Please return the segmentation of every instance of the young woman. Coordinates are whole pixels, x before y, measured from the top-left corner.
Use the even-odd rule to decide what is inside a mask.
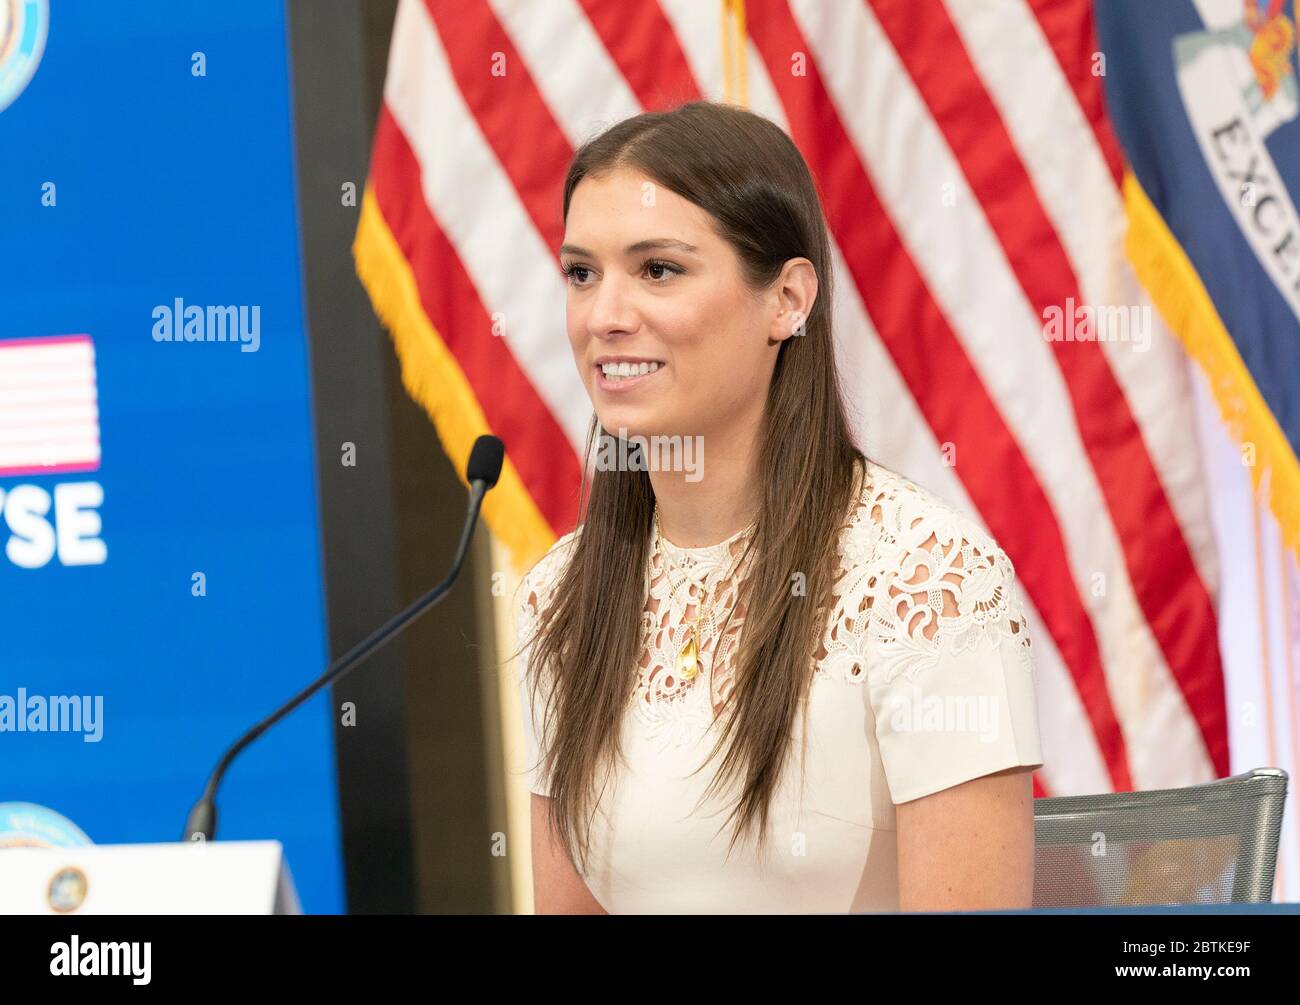
[[[557,542],[520,584],[517,608],[532,809],[535,898],[538,913],[815,912],[970,909],[1030,906],[1033,884],[1032,768],[1041,765],[1030,643],[1009,559],[977,523],[899,474],[870,461],[852,444],[832,352],[831,251],[814,181],[794,144],[776,124],[735,106],[696,102],[622,121],[581,147],[565,180],[562,268],[568,280],[566,332],[594,410],[580,527]]]

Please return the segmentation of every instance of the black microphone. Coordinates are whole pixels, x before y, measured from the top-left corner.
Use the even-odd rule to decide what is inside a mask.
[[[451,570],[445,579],[429,592],[415,601],[329,666],[323,675],[238,739],[224,754],[209,779],[203,795],[189,812],[182,841],[206,841],[215,838],[217,818],[215,797],[222,778],[233,760],[249,745],[280,720],[325,686],[337,680],[353,669],[369,655],[399,633],[418,616],[438,602],[451,588],[463,565],[484,495],[497,482],[504,459],[504,446],[501,439],[485,434],[476,440],[467,464],[467,480],[470,486],[468,513]]]

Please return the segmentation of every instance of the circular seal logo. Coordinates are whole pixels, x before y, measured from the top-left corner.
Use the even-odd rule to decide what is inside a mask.
[[[49,16],[48,0],[0,0],[0,112],[16,99],[34,76],[44,50],[48,30]]]
[[[69,866],[58,871],[51,880],[48,889],[48,903],[53,910],[60,913],[66,913],[74,911],[84,903],[88,886],[87,878],[82,870],[74,866]]]
[[[92,845],[90,838],[79,828],[65,817],[52,810],[35,804],[18,802],[0,802],[0,850],[9,847],[68,848]]]

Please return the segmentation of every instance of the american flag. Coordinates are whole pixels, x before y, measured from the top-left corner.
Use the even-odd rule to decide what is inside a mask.
[[[354,251],[360,275],[397,345],[407,389],[426,407],[458,469],[478,433],[495,432],[509,445],[506,471],[484,510],[493,532],[525,566],[574,524],[580,457],[592,409],[564,340],[565,284],[558,265],[562,181],[577,145],[619,119],[702,97],[741,104],[779,123],[797,143],[817,180],[835,249],[837,353],[862,449],[980,520],[1013,559],[1032,621],[1046,766],[1035,775],[1037,795],[1177,787],[1229,774],[1228,728],[1216,613],[1219,576],[1186,354],[1155,314],[1124,258],[1123,158],[1106,115],[1092,9],[1088,0],[639,0],[402,0],[397,11],[384,96]],[[1069,304],[1133,307],[1150,322],[1149,344],[1046,338],[1044,318]]]
[[[96,470],[100,463],[100,448],[94,344],[88,334],[0,340],[0,477]]]

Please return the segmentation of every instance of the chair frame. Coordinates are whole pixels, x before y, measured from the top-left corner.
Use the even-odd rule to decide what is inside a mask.
[[[1263,767],[1207,783],[1172,789],[1042,798],[1035,800],[1035,847],[1091,844],[1100,829],[1109,841],[1155,841],[1205,837],[1206,813],[1177,812],[1229,802],[1239,803],[1244,830],[1224,832],[1243,836],[1234,876],[1231,902],[1271,902],[1289,776],[1283,769]]]

